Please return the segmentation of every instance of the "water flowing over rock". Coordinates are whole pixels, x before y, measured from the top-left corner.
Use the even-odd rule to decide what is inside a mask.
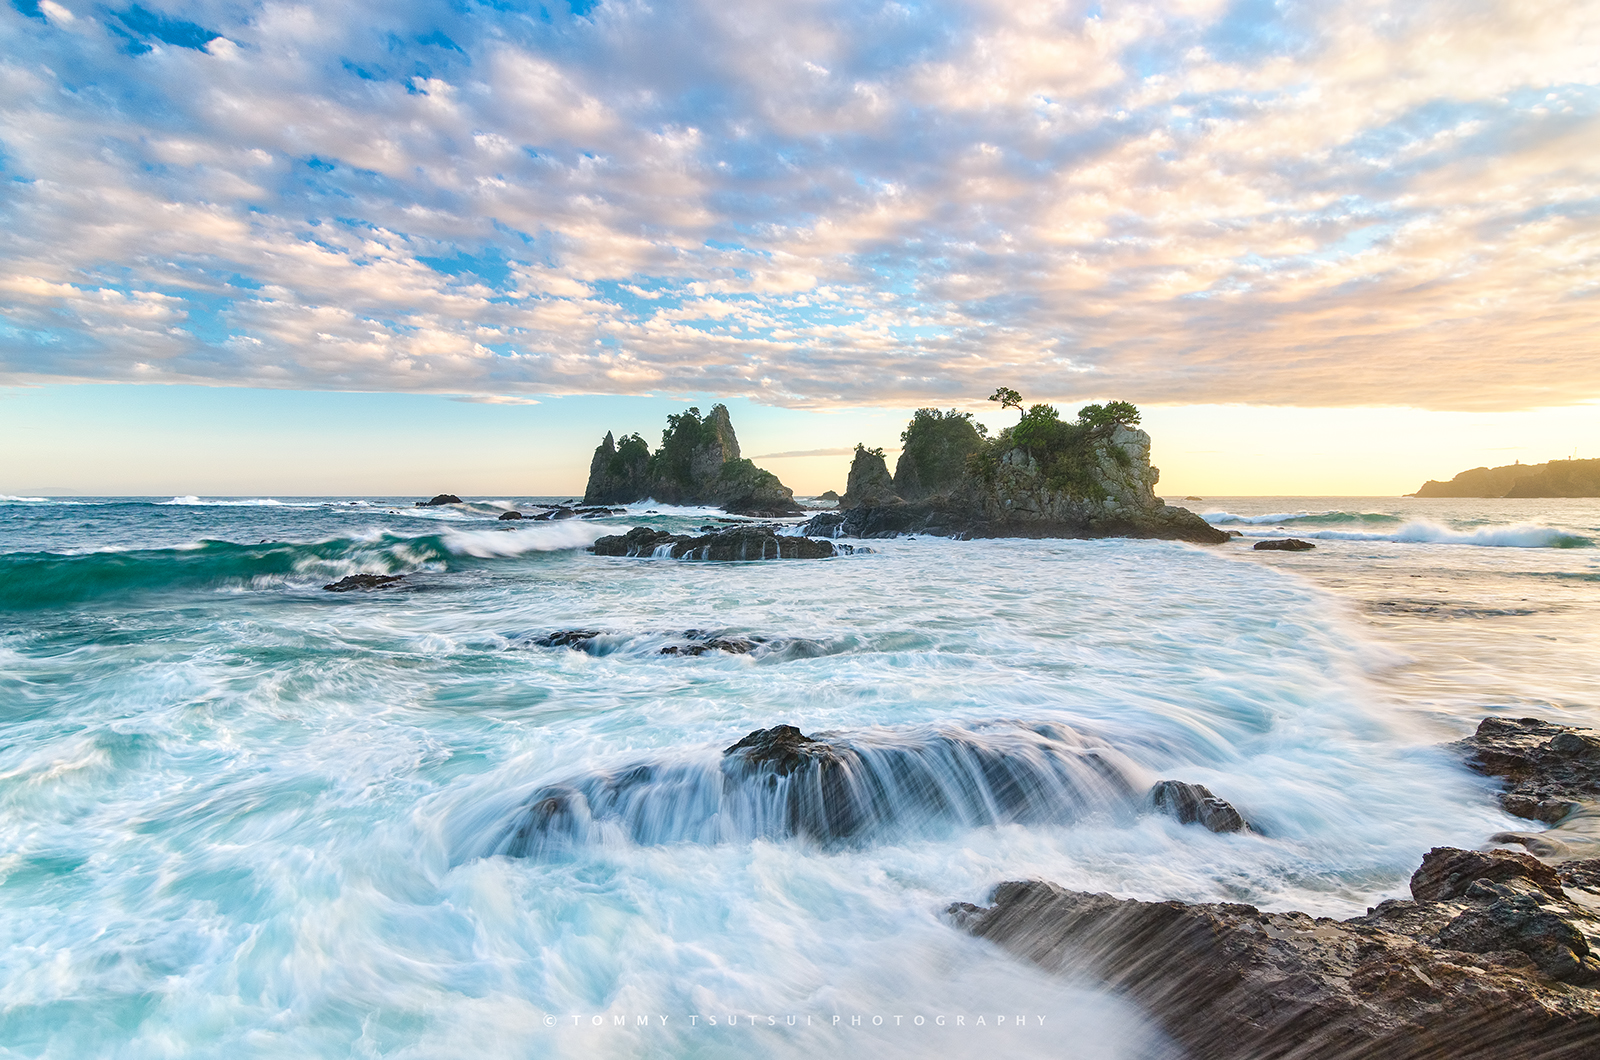
[[[697,407],[669,417],[660,449],[652,455],[645,440],[637,434],[623,437],[619,443],[609,431],[593,454],[584,504],[632,504],[650,497],[664,503],[694,505],[719,505],[731,512],[760,515],[778,515],[799,513],[792,491],[770,473],[743,459],[727,408],[719,403],[703,419]]]
[[[644,845],[678,842],[704,843],[795,838],[826,844],[861,842],[888,835],[1015,822],[1035,824],[1069,821],[1090,813],[1133,806],[1135,768],[1118,753],[1063,726],[998,723],[986,726],[909,731],[805,734],[791,724],[751,732],[712,760],[643,762],[538,788],[492,838],[485,853],[550,859],[611,836]]]
[[[831,541],[775,534],[771,527],[742,526],[696,536],[680,535],[645,527],[635,527],[624,534],[601,537],[589,550],[598,556],[648,557],[714,561],[751,561],[773,559],[818,559],[851,554],[856,550],[850,546]]]
[[[1575,1060],[1600,1054],[1600,992],[1586,985],[1599,970],[1588,941],[1600,927],[1580,905],[1550,897],[1531,883],[1523,890],[1477,881],[1455,902],[1387,901],[1361,917],[1340,921],[1294,913],[1264,913],[1250,905],[1139,901],[1073,891],[1040,880],[1000,883],[988,908],[957,902],[946,911],[956,925],[1052,971],[1090,975],[1139,1002],[1195,1060],[1244,1060],[1348,1058]]]
[[[1222,833],[1245,831],[1249,829],[1241,814],[1228,802],[1216,796],[1206,786],[1165,779],[1157,783],[1149,792],[1149,799],[1156,811],[1168,814],[1184,824],[1198,823],[1212,832]]]

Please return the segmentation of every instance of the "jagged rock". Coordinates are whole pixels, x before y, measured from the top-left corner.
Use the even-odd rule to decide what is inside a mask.
[[[498,517],[498,521],[518,521],[523,519],[522,514],[518,511],[507,511]]]
[[[1492,893],[1441,903],[1387,901],[1361,917],[1340,922],[1299,913],[1264,913],[1249,905],[1138,901],[1072,891],[1041,881],[1000,883],[988,908],[957,902],[946,913],[958,925],[1048,969],[1093,976],[1137,1001],[1194,1060],[1254,1060],[1382,1057],[1386,1060],[1580,1060],[1600,1051],[1600,990],[1553,980],[1523,948],[1477,952],[1447,947],[1436,936],[1469,912],[1489,917],[1460,923],[1449,937],[1474,946],[1489,942],[1533,949],[1559,964],[1559,947],[1578,942],[1564,927],[1593,926],[1581,908],[1553,901],[1521,920],[1518,905],[1488,914],[1505,896]]]
[[[578,510],[565,506],[557,506],[557,507],[538,513],[531,517],[535,521],[548,521],[569,519],[578,517]]]
[[[1157,811],[1173,817],[1183,824],[1199,823],[1212,832],[1221,833],[1248,831],[1248,826],[1237,810],[1226,801],[1216,796],[1206,786],[1171,780],[1163,780],[1154,785],[1149,792],[1149,800]]]
[[[897,502],[893,480],[890,475],[881,449],[870,449],[858,444],[848,475],[846,495],[838,500],[841,508],[879,505]]]
[[[595,555],[630,557],[667,557],[678,559],[720,561],[738,561],[772,559],[817,559],[849,554],[854,551],[850,546],[803,537],[777,536],[770,527],[746,525],[697,536],[679,535],[644,527],[635,527],[624,534],[601,537],[590,549]]]
[[[744,773],[763,769],[784,777],[820,762],[838,762],[842,760],[839,750],[831,744],[805,735],[794,725],[782,724],[766,729],[753,731],[723,751],[725,759],[736,759],[735,769]]]
[[[440,494],[425,502],[416,502],[415,507],[427,507],[449,505],[462,503],[461,499],[455,495],[445,494]]]
[[[1465,765],[1482,774],[1505,778],[1512,786],[1500,797],[1503,808],[1514,816],[1556,823],[1581,806],[1600,800],[1600,735],[1591,730],[1554,724],[1531,718],[1513,719],[1492,717],[1483,719],[1474,735],[1452,746],[1465,753]]]
[[[1283,539],[1269,539],[1256,542],[1253,546],[1254,550],[1283,551],[1308,551],[1316,547],[1313,543],[1294,538],[1287,538]]]
[[[1556,898],[1565,898],[1558,875],[1553,869],[1529,855],[1505,851],[1468,851],[1440,846],[1429,851],[1409,881],[1412,894],[1417,901],[1442,901],[1462,897],[1476,881],[1498,883],[1515,879],[1526,880]]]
[[[956,492],[968,475],[968,458],[983,445],[983,436],[975,425],[970,414],[927,408],[917,410],[901,437],[902,447],[892,484],[892,493],[909,502]],[[882,503],[863,500],[867,504]]]
[[[747,654],[755,650],[761,640],[736,637],[712,637],[705,640],[684,645],[670,645],[662,648],[659,654],[666,655],[699,656],[716,651],[732,654]]]
[[[792,492],[773,475],[742,458],[727,407],[718,403],[703,420],[697,407],[669,417],[660,449],[651,455],[648,444],[637,434],[624,437],[619,444],[609,432],[593,455],[584,504],[631,504],[649,497],[673,504],[716,504],[731,512],[766,515],[798,514]]]
[[[1440,946],[1471,953],[1517,951],[1528,954],[1543,972],[1555,979],[1581,985],[1600,981],[1600,958],[1595,957],[1583,932],[1542,892],[1532,888],[1520,892],[1511,886],[1476,882],[1468,890],[1468,896],[1493,899],[1487,908],[1465,910],[1438,931]]]
[[[402,581],[403,575],[354,574],[346,576],[333,583],[324,585],[323,590],[331,592],[344,592],[375,589]]]
[[[650,480],[649,471],[650,455],[648,445],[639,435],[624,436],[620,448],[615,442],[612,434],[608,432],[592,457],[590,473],[583,500],[584,504],[634,503],[647,495]]]

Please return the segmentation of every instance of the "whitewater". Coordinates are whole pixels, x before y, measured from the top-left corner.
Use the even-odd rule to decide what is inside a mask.
[[[0,498],[0,1055],[36,1057],[321,1057],[1176,1056],[1139,1011],[1090,985],[1045,974],[949,927],[940,910],[1019,877],[1144,899],[1224,900],[1345,917],[1400,894],[1424,851],[1530,826],[1501,812],[1491,786],[1439,747],[1494,713],[1600,726],[1600,502],[1307,498],[1174,499],[1242,538],[1216,548],[1152,541],[890,539],[835,559],[723,564],[593,557],[585,546],[636,524],[686,532],[723,513],[641,505],[612,518],[506,523],[497,516],[539,498],[490,498],[433,510],[400,498],[154,498]],[[859,817],[821,829],[784,823],[781,793],[730,782],[722,751],[752,731],[782,724],[848,741],[880,786]],[[1221,836],[1150,813],[1136,795],[1161,778],[1203,783],[1241,809],[1257,831]],[[321,586],[353,573],[405,575],[396,587],[334,595]],[[1253,540],[1291,535],[1318,544],[1307,553],[1253,552]]]

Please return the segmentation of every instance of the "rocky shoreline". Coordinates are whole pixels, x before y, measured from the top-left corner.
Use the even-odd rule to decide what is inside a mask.
[[[1149,902],[1070,890],[1039,880],[1001,882],[987,907],[955,902],[945,912],[953,924],[1054,972],[1095,980],[1138,1001],[1197,1060],[1336,1057],[1580,1059],[1600,1055],[1600,858],[1573,857],[1571,845],[1556,840],[1545,860],[1523,853],[1434,848],[1410,878],[1411,900],[1389,899],[1360,916],[1342,921],[1226,903]],[[1471,769],[1510,781],[1501,803],[1512,814],[1562,824],[1591,811],[1600,792],[1600,733],[1538,721],[1490,717],[1473,736],[1454,745]],[[1519,842],[1533,850],[1537,837],[1502,832],[1489,843]]]
[[[733,562],[778,559],[820,559],[871,551],[832,541],[777,534],[773,525],[751,525],[704,532],[699,535],[679,535],[647,527],[635,527],[623,534],[601,537],[588,550],[598,556],[660,558],[699,561]]]

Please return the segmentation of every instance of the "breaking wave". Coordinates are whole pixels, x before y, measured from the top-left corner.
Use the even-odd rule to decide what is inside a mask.
[[[42,552],[0,554],[0,609],[15,610],[55,606],[129,593],[220,588],[308,588],[352,574],[406,574],[422,571],[442,571],[476,561],[585,548],[606,531],[591,524],[564,522],[501,530],[446,530],[433,534],[412,537],[386,532],[307,543],[267,541],[252,545],[210,539],[172,548],[109,550],[69,554]]]

